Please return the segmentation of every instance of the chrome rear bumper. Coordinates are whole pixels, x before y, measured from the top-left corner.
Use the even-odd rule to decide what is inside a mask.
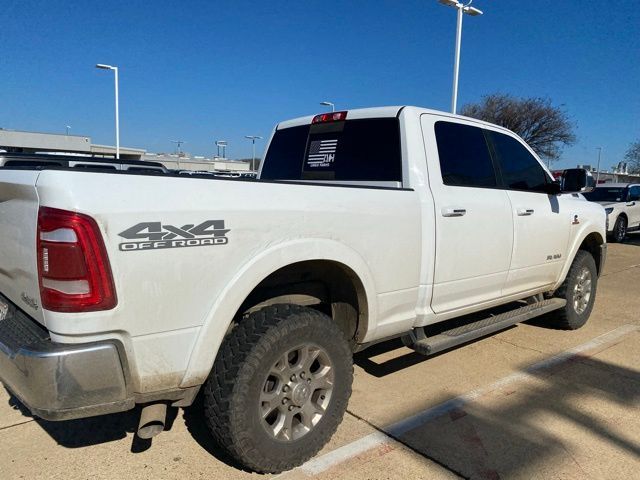
[[[0,320],[0,379],[10,391],[36,415],[47,420],[62,420],[92,416],[123,411],[133,408],[135,404],[134,398],[127,389],[127,366],[121,359],[122,346],[114,340],[84,344],[63,344],[52,342],[46,330],[27,316],[0,294],[0,302],[9,306],[4,319]]]

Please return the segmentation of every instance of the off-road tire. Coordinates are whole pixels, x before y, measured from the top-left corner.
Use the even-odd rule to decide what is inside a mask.
[[[622,243],[626,237],[627,229],[628,225],[626,217],[620,214],[616,220],[613,231],[609,239],[613,243]]]
[[[328,316],[314,309],[290,304],[281,304],[266,307],[250,314],[236,324],[222,344],[209,377],[204,387],[204,411],[207,424],[216,442],[228,452],[230,456],[245,468],[262,473],[278,473],[300,465],[313,456],[329,441],[343,418],[351,392],[353,373],[352,354],[341,330]],[[296,440],[280,441],[272,437],[262,425],[258,407],[265,376],[277,358],[303,342],[310,342],[324,349],[334,366],[334,384],[329,403],[323,416],[309,432]]]
[[[558,329],[573,330],[580,328],[586,323],[592,311],[596,295],[598,278],[596,264],[592,255],[588,252],[583,250],[579,250],[576,255],[565,280],[559,289],[555,292],[554,297],[566,299],[567,303],[563,308],[551,312],[546,316],[545,320],[548,325]],[[589,300],[585,310],[579,314],[575,307],[574,288],[578,280],[578,277],[584,268],[588,269],[591,276],[591,292]]]

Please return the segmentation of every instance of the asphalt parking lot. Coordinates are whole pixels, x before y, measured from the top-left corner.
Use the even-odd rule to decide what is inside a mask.
[[[396,342],[379,345],[357,355],[353,393],[345,420],[328,446],[314,459],[298,469],[271,478],[420,479],[476,478],[605,479],[636,478],[640,469],[640,245],[640,234],[635,234],[623,245],[610,245],[605,274],[601,277],[594,311],[588,325],[575,332],[556,331],[533,323],[519,326],[432,358],[424,358]],[[148,443],[134,436],[138,412],[61,423],[45,422],[32,417],[0,387],[0,479],[27,479],[217,478],[234,479],[261,477],[238,469],[211,443],[201,416],[195,408],[174,411],[168,430]]]

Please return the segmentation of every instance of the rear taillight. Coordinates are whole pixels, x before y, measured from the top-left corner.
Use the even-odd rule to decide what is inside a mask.
[[[117,305],[117,299],[111,269],[101,233],[94,219],[83,214],[51,208],[41,207],[38,216],[38,267],[42,307],[48,310],[62,312],[83,312],[112,309]]]
[[[346,120],[347,115],[348,111],[341,111],[339,112],[333,112],[316,115],[312,120],[312,124],[334,122]]]

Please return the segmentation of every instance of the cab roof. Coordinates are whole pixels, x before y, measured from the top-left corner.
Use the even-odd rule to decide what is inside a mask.
[[[424,114],[432,114],[444,117],[469,121],[482,125],[507,131],[509,129],[494,124],[473,118],[441,111],[415,106],[406,105],[404,106],[388,106],[340,110],[348,112],[347,116],[347,120],[357,119],[374,118],[395,117],[399,115],[402,110],[411,111],[417,115]],[[314,114],[280,122],[277,126],[278,130],[291,127],[311,124],[314,117],[319,114]],[[321,113],[329,113],[327,112],[318,112]]]

